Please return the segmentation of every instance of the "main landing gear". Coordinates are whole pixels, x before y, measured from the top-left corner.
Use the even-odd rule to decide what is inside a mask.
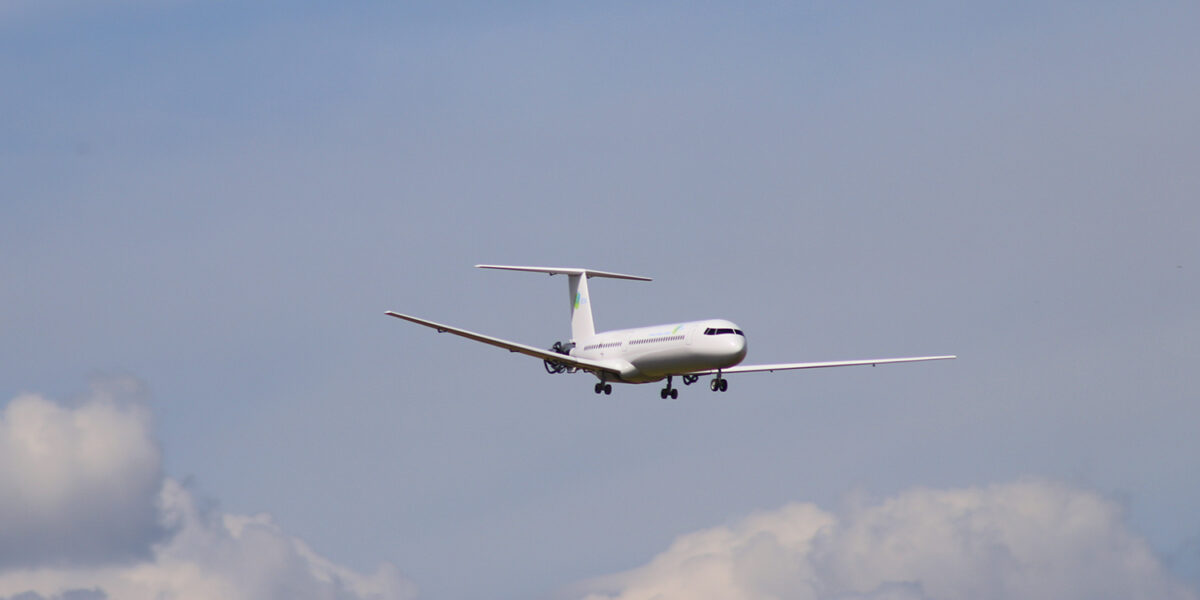
[[[718,372],[716,377],[710,383],[710,389],[715,392],[725,392],[728,388],[728,382]],[[672,387],[672,376],[667,376],[667,386],[660,391],[660,397],[664,399],[668,398],[677,399],[679,390]],[[684,385],[691,385],[695,383],[699,380],[700,375],[680,375]]]
[[[718,374],[710,383],[710,389],[714,392],[725,392],[728,388],[728,384],[727,380],[723,378]]]
[[[660,397],[665,400],[668,396],[673,399],[678,399],[678,389],[672,388],[672,376],[667,376],[667,386],[660,391]]]
[[[601,394],[610,395],[612,392],[612,385],[604,382],[599,382],[594,385],[594,390],[596,394]]]

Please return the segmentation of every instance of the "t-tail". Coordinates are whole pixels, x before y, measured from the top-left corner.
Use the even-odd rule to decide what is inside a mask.
[[[551,275],[564,274],[568,276],[571,311],[571,334],[573,340],[582,340],[595,336],[595,331],[587,280],[594,277],[599,277],[645,281],[651,281],[652,278],[579,268],[564,268],[525,266],[488,265],[475,265],[480,268],[510,270],[547,273]]]

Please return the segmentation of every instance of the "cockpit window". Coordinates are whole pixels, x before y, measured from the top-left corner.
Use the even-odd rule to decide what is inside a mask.
[[[706,328],[703,335],[711,335],[734,334],[739,335],[744,337],[744,333],[740,329],[726,328]]]

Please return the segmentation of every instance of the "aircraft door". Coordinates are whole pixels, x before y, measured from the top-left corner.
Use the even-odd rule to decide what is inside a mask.
[[[694,338],[699,327],[697,324],[690,324],[685,327],[685,345],[689,346],[693,344]]]

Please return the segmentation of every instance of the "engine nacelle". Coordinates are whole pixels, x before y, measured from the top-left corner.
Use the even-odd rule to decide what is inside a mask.
[[[562,362],[549,360],[544,360],[544,366],[547,372],[553,374],[561,373],[569,370],[570,368],[568,364]],[[571,351],[574,347],[574,343],[567,341],[557,341],[551,346],[550,350],[558,354],[569,356]]]

